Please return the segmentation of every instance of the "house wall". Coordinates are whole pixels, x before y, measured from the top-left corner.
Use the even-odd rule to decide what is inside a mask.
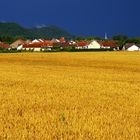
[[[48,46],[47,50],[51,51],[52,50],[51,46],[50,49]]]
[[[20,50],[26,50],[27,51],[31,50],[36,51],[41,51],[41,48],[23,48]]]
[[[26,48],[27,51],[31,49],[30,48]]]
[[[112,47],[108,46],[103,46],[100,48],[107,48],[107,49]]]
[[[41,51],[41,48],[34,48],[34,51]]]
[[[130,47],[126,50],[129,51],[140,51],[140,48],[138,46],[134,45]]]
[[[24,48],[21,50],[25,50],[29,51],[30,49],[30,51],[35,49],[33,48]]]
[[[88,49],[100,49],[101,47],[101,46],[97,41],[93,41],[88,45]]]
[[[22,50],[26,50],[26,48],[22,48]]]
[[[83,49],[83,47],[81,46],[77,46],[76,49]]]
[[[18,46],[17,50],[22,50],[23,46],[24,45],[19,45],[21,46]]]

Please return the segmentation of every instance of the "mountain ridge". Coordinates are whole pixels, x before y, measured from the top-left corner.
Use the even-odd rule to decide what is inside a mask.
[[[4,22],[6,23],[0,22],[0,36],[4,36],[19,37],[19,36],[30,39],[38,38],[42,38],[47,39],[55,38],[66,37],[64,38],[70,39],[74,37],[75,36],[70,33],[61,28],[54,25],[46,26],[44,26],[40,28],[36,27],[28,28],[22,26],[16,23],[12,22]]]

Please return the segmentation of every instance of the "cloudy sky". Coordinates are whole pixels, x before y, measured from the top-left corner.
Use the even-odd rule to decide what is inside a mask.
[[[105,32],[110,36],[114,34],[126,34],[130,36],[140,36],[140,9],[139,11],[140,0],[2,0],[0,6],[0,21],[16,22],[26,27],[38,26],[43,25],[56,25],[67,30],[68,31],[74,34],[87,36],[91,35],[96,36],[104,36]]]

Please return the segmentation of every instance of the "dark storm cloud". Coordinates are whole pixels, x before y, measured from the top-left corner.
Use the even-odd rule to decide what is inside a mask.
[[[109,35],[122,33],[127,34],[131,36],[136,36],[140,35],[139,24],[140,26],[139,12],[139,8],[140,0],[5,0],[1,1],[0,16],[0,21],[12,21],[17,22],[25,26],[48,25],[52,24],[57,25],[73,33],[81,35],[93,35],[102,36],[106,31]]]

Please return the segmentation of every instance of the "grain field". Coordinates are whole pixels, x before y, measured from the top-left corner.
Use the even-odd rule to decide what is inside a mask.
[[[83,53],[27,53],[5,54],[0,54],[0,140],[140,140],[140,52],[90,52],[86,53],[82,52]]]

